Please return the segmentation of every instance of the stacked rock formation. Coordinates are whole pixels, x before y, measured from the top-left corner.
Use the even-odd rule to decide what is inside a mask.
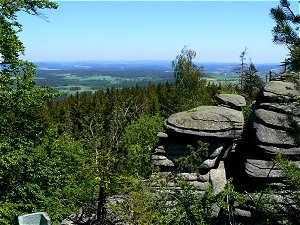
[[[244,124],[244,120],[242,112],[242,108],[246,103],[243,97],[238,95],[222,94],[217,97],[220,104],[219,106],[201,106],[187,111],[174,114],[165,120],[164,124],[165,132],[158,134],[159,142],[152,157],[152,163],[160,168],[160,172],[152,175],[164,176],[173,172],[195,185],[200,194],[204,192],[210,184],[214,193],[218,193],[223,189],[226,183],[226,176],[224,164],[224,159],[227,155],[234,147],[236,142],[240,139]],[[197,171],[191,171],[191,169],[181,167],[180,161],[190,157],[193,151],[198,155],[197,160],[192,160],[196,165]],[[208,143],[208,148],[204,148],[199,142],[204,143]]]
[[[294,84],[288,82],[276,81],[272,81],[265,85],[262,98],[258,102],[255,107],[255,115],[253,124],[254,132],[253,148],[247,150],[245,166],[245,171],[252,184],[250,186],[258,188],[275,185],[281,185],[283,176],[282,172],[278,169],[272,160],[276,154],[281,153],[289,157],[295,164],[299,165],[300,162],[295,160],[300,156],[300,146],[296,144],[293,138],[289,133],[290,126],[290,122],[294,121],[300,124],[300,112],[295,102],[300,96],[299,91]]]

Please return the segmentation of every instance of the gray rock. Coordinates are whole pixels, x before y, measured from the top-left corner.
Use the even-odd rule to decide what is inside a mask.
[[[234,208],[234,212],[233,212],[235,216],[237,216],[249,218],[251,217],[251,212],[248,210],[236,208]]]
[[[273,161],[269,161],[257,159],[247,159],[245,165],[245,169],[246,173],[249,177],[262,178],[281,178],[284,176],[283,175],[282,171],[278,169],[278,168]]]
[[[209,173],[204,174],[192,173],[177,173],[176,176],[180,177],[187,181],[193,181],[208,182],[209,180]],[[154,179],[157,180],[165,179],[169,177],[174,176],[174,174],[170,172],[156,172],[158,173],[154,173],[150,176]]]
[[[179,166],[181,158],[183,161],[186,156],[182,156],[166,155],[152,155],[151,157],[151,161],[154,165],[162,167],[170,167]],[[218,157],[216,157],[212,159],[205,157],[201,157],[199,161],[195,162],[196,163],[197,163],[200,169],[209,169],[215,166]]]
[[[212,186],[212,190],[214,194],[218,194],[219,193],[223,190],[225,186],[227,181],[226,178],[226,174],[225,170],[224,163],[225,162],[221,161],[220,162],[217,169],[211,169],[209,173],[210,175],[210,181]]]
[[[159,146],[155,148],[154,153],[155,154],[165,154],[165,151],[164,146]]]
[[[213,159],[207,159],[203,161],[199,167],[201,169],[209,169],[215,166],[216,164],[216,162],[218,158],[216,157]]]
[[[204,191],[208,189],[210,185],[209,182],[192,181],[191,181],[188,182],[193,185],[198,191]]]
[[[216,96],[217,100],[219,104],[228,106],[229,107],[234,109],[241,110],[242,108],[242,107],[246,106],[246,102],[244,97],[240,95],[234,94],[220,94]]]
[[[289,136],[286,131],[277,129],[273,129],[258,123],[254,123],[254,127],[256,128],[256,135],[258,139],[260,142],[279,147],[280,145],[283,146],[297,146],[292,137]]]
[[[211,137],[236,138],[240,137],[241,131],[243,127],[243,116],[242,112],[228,108],[219,106],[201,106],[194,109],[187,111],[174,114],[169,117],[164,123],[165,127],[168,131],[173,132],[184,134],[188,134],[200,136]]]
[[[258,119],[262,121],[268,125],[274,126],[279,128],[280,129],[286,129],[290,127],[290,121],[287,115],[285,114],[280,113],[263,109],[259,109],[255,111],[255,114]],[[300,126],[300,118],[295,116],[293,118]]]
[[[298,147],[292,147],[288,148],[282,147],[278,147],[270,145],[265,145],[260,144],[258,147],[261,151],[267,154],[274,155],[276,155],[280,153],[289,156],[300,156],[300,146]]]
[[[174,167],[174,162],[169,159],[165,156],[161,155],[152,155],[151,158],[152,165],[153,164],[157,166],[170,167]]]
[[[260,104],[260,108],[265,109],[271,111],[278,112],[284,114],[299,116],[300,116],[300,110],[299,105],[298,107],[296,103],[272,103],[264,102]]]
[[[289,82],[277,81],[272,81],[268,83],[267,83],[264,88],[263,96],[267,99],[272,102],[283,102],[297,99],[298,97],[299,99],[300,94],[295,85],[295,84]]]
[[[185,180],[190,181],[195,181],[208,182],[209,180],[209,173],[204,174],[192,173],[179,173],[178,176],[183,177]]]
[[[210,153],[211,152],[208,152],[209,156],[207,157],[212,158],[214,158],[220,155],[222,151],[224,148],[224,146],[221,146],[215,149],[215,150]]]
[[[157,132],[157,137],[162,138],[168,138],[168,134],[167,134],[163,132],[159,132],[158,134]]]
[[[187,130],[183,129],[168,125],[165,120],[165,122],[164,125],[167,130],[171,132],[183,134],[196,136],[201,137],[205,137],[222,138],[231,139],[236,138],[240,138],[242,133],[242,129],[238,129],[234,130],[215,132],[217,131],[199,131]]]

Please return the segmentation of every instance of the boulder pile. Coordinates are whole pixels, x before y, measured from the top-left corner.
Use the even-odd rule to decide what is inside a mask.
[[[241,134],[243,130],[244,120],[242,111],[242,107],[246,105],[245,99],[242,96],[229,94],[222,94],[217,97],[220,106],[202,106],[186,111],[174,114],[165,120],[164,124],[165,132],[158,133],[159,142],[151,158],[153,164],[160,168],[160,172],[152,174],[155,176],[167,176],[174,173],[182,177],[187,181],[195,185],[200,194],[205,192],[210,184],[214,193],[220,192],[224,187],[226,183],[226,176],[224,164],[224,160],[228,154],[233,150],[237,141],[241,138]],[[186,167],[183,162],[189,162],[191,167]]]
[[[255,114],[253,123],[254,133],[253,147],[247,150],[245,165],[245,171],[252,184],[255,184],[256,188],[275,185],[281,185],[283,176],[282,172],[278,169],[273,161],[275,155],[279,153],[286,155],[298,166],[300,163],[297,159],[300,155],[300,147],[294,140],[290,133],[290,125],[292,121],[300,125],[300,114],[299,107],[296,106],[296,101],[300,96],[299,91],[294,84],[288,82],[276,81],[272,81],[265,85],[262,98],[256,103],[254,114]]]

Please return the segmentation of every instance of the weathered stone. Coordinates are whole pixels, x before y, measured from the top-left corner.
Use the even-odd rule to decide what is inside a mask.
[[[182,178],[187,181],[191,181],[208,182],[209,180],[209,174],[208,172],[204,174],[194,173],[177,173],[175,176],[181,177]],[[151,175],[152,179],[158,180],[162,180],[173,176],[174,178],[174,175],[172,172],[156,172],[158,173],[154,173]]]
[[[157,166],[172,167],[174,167],[174,165],[173,161],[172,161],[165,156],[161,155],[152,155],[151,158],[152,165],[153,164]]]
[[[187,130],[183,129],[168,125],[165,120],[165,122],[164,125],[168,131],[178,133],[195,136],[202,137],[224,138],[228,139],[239,138],[240,138],[242,133],[242,129],[233,130],[216,132],[217,131],[199,131]]]
[[[292,147],[288,148],[282,147],[278,147],[271,145],[264,145],[260,144],[259,146],[258,144],[258,148],[262,151],[267,154],[276,155],[280,153],[289,156],[300,156],[300,146],[298,147]]]
[[[177,175],[183,178],[188,181],[198,181],[205,182],[209,181],[209,173],[204,174],[192,173],[180,173]]]
[[[164,150],[163,146],[158,146],[156,149],[155,147],[154,154],[165,154],[165,150]],[[161,149],[161,147],[162,147],[162,148]]]
[[[240,95],[234,94],[220,94],[216,96],[216,98],[219,104],[227,106],[234,109],[241,110],[242,110],[242,107],[246,106],[246,102],[244,97]]]
[[[262,121],[266,124],[272,126],[278,127],[280,129],[286,129],[290,127],[290,121],[287,115],[285,114],[280,113],[272,111],[270,111],[262,109],[259,109],[255,111],[255,114],[258,119]],[[295,121],[300,125],[300,118],[294,116],[293,119]]]
[[[265,85],[263,95],[268,101],[275,102],[284,102],[297,99],[300,95],[299,91],[297,89],[295,84],[289,82],[277,81],[271,81]]]
[[[210,158],[214,158],[220,155],[224,147],[225,146],[221,146],[217,148],[211,153],[209,152],[208,158],[209,157]]]
[[[192,181],[191,181],[188,182],[193,185],[198,190],[203,191],[207,190],[210,185],[209,182]]]
[[[249,177],[262,178],[281,178],[284,176],[283,175],[282,171],[278,169],[278,168],[273,161],[269,161],[257,159],[247,159],[245,164],[245,168],[246,172]]]
[[[235,207],[233,212],[235,216],[237,216],[249,218],[251,217],[251,212],[248,210],[236,208]]]
[[[165,155],[152,155],[151,158],[152,163],[157,166],[166,167],[170,167],[179,166],[180,162],[180,159],[183,159],[187,156],[183,156]],[[201,157],[200,159],[201,161],[194,162],[197,163],[200,169],[209,169],[215,166],[216,163],[218,159],[218,157],[213,158]]]
[[[225,107],[211,106],[201,106],[199,107],[188,111],[177,113],[172,115],[167,119],[167,123],[176,127],[189,130],[188,129],[196,131],[223,131],[234,129],[239,129],[243,124],[243,116],[241,112],[231,109]]]
[[[299,116],[300,116],[300,110],[296,103],[272,103],[264,102],[260,104],[260,108],[265,109],[271,111],[278,112],[284,114]]]
[[[286,131],[282,130],[273,129],[258,123],[254,123],[254,127],[256,128],[256,135],[259,141],[263,143],[268,143],[266,144],[271,145],[279,147],[278,145],[291,146],[296,146],[296,145],[292,137],[289,136]]]
[[[168,134],[167,134],[163,132],[159,132],[158,134],[157,132],[157,137],[162,138],[168,138]]]
[[[227,181],[226,178],[226,174],[225,170],[224,163],[223,161],[220,161],[218,168],[214,169],[211,169],[209,175],[210,173],[210,181],[212,186],[212,190],[214,194],[218,194],[219,193],[223,190],[225,186]]]
[[[199,168],[204,169],[209,169],[215,166],[218,158],[216,157],[212,159],[205,159],[201,164],[199,167]]]
[[[177,113],[172,115],[166,120],[164,124],[166,129],[170,132],[193,135],[204,137],[211,137],[234,138],[239,138],[243,127],[243,116],[242,112],[228,108],[219,106],[201,106],[194,109],[188,111]]]

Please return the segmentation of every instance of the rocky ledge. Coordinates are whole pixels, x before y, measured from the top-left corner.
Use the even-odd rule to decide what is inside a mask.
[[[254,180],[259,180],[261,185],[265,186],[269,186],[269,184],[277,184],[282,182],[283,174],[273,163],[274,156],[280,153],[286,155],[292,160],[296,160],[300,155],[300,146],[295,141],[290,133],[292,121],[300,126],[300,111],[296,104],[297,99],[300,97],[300,93],[294,84],[288,82],[276,81],[270,81],[264,88],[262,98],[257,103],[255,107],[254,118],[253,122],[254,140],[253,148],[247,150],[245,164],[245,171],[248,177]],[[295,165],[299,165],[298,161],[294,161]]]
[[[214,193],[218,193],[223,190],[226,183],[226,173],[224,164],[224,160],[229,153],[235,148],[236,142],[240,139],[244,124],[244,120],[241,107],[245,106],[245,99],[238,95],[223,94],[216,97],[220,105],[216,106],[202,106],[186,111],[174,114],[165,120],[164,124],[165,132],[161,132],[157,135],[160,139],[151,158],[152,163],[160,168],[160,172],[152,175],[156,179],[162,178],[174,173],[191,183],[195,186],[200,195],[204,193],[210,185]],[[193,158],[191,160],[198,171],[193,171],[189,168],[183,168],[181,162],[188,159],[193,152],[197,159]],[[203,146],[203,142],[209,144]]]

